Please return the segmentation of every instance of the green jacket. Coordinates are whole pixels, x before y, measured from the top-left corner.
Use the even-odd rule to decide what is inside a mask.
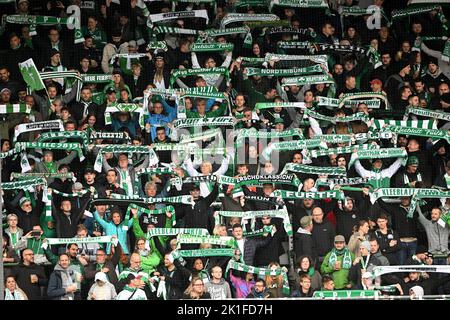
[[[330,266],[329,263],[329,259],[331,254],[331,250],[325,257],[320,269],[322,274],[330,274],[332,277],[335,285],[335,289],[344,289],[350,282],[348,278],[349,278],[349,273],[350,269],[346,269],[342,268],[340,270],[336,271],[334,270],[334,266]],[[343,259],[344,255],[339,255],[341,256],[337,256],[337,261],[340,261],[342,266]],[[352,261],[352,263],[355,258],[355,255],[351,252],[350,253]]]
[[[153,237],[149,240],[149,244],[151,251],[151,255],[146,257],[141,256],[142,262],[142,267],[147,273],[151,274],[154,270],[160,263],[163,259],[163,253],[159,252],[157,248]],[[140,228],[139,219],[133,219],[133,229],[136,239],[142,238],[145,239],[147,238],[141,227]],[[170,219],[166,219],[165,228],[172,228],[174,218],[173,214]],[[167,242],[169,238],[168,236],[158,236],[158,239],[162,245]]]

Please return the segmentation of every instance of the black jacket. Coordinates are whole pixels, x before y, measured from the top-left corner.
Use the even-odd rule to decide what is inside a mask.
[[[385,202],[381,199],[378,199],[378,203],[383,210],[392,217],[392,223],[393,227],[398,233],[399,238],[408,237],[412,237],[417,238],[417,223],[418,213],[414,212],[413,218],[407,218],[407,209],[404,208],[397,204],[390,204]]]
[[[215,200],[218,194],[218,185],[216,184],[210,194],[206,198],[200,197],[199,200],[196,200],[193,209],[191,205],[186,205],[180,208],[181,210],[177,212],[177,219],[184,217],[185,227],[188,228],[207,228],[211,229],[212,225],[212,216],[210,213],[210,206]]]
[[[296,258],[294,261],[297,261],[300,257],[304,255],[308,255],[314,262],[315,260],[317,255],[314,242],[312,235],[308,235],[310,234],[296,232],[294,235],[294,250]]]
[[[353,227],[358,224],[358,220],[363,220],[364,218],[359,212],[356,208],[349,212],[335,208],[336,226],[336,233],[344,236],[347,244],[353,232]]]
[[[317,253],[318,257],[323,257],[333,248],[334,244],[334,238],[336,234],[334,226],[328,221],[324,220],[321,224],[316,224],[318,223],[313,222],[312,236]]]
[[[175,262],[176,267],[172,272],[168,271],[166,267],[159,268],[158,270],[161,275],[165,276],[166,287],[167,293],[167,299],[171,300],[175,300],[182,299],[183,293],[189,285],[189,279],[191,275],[190,271],[184,267],[176,261]]]
[[[382,234],[379,230],[375,230],[372,235],[374,237],[377,239],[380,247],[379,249],[382,254],[388,259],[390,265],[398,265],[397,252],[399,249],[399,243],[400,241],[397,232],[391,229],[388,229],[388,231],[386,235]],[[396,240],[397,244],[394,246],[390,247],[388,243],[392,240]]]
[[[271,236],[269,235],[265,237],[244,238],[244,256],[243,258],[246,265],[254,266],[255,256],[257,249],[263,248],[269,244],[271,240]]]
[[[284,253],[283,247],[282,247],[281,243],[283,236],[283,230],[278,229],[278,226],[276,226],[277,230],[270,239],[264,247],[260,247],[256,250],[255,254],[255,258],[254,260],[255,266],[266,266],[273,262],[279,262],[279,256]]]
[[[32,264],[29,266],[24,265],[22,261],[20,264],[13,268],[12,273],[16,280],[18,286],[24,291],[27,296],[29,300],[43,300],[40,287],[46,286],[48,281],[44,271],[44,267],[34,264]],[[38,283],[31,283],[31,275],[35,274],[38,278]]]

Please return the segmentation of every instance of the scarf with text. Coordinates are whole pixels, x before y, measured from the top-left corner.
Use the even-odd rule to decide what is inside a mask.
[[[174,121],[174,124],[175,128],[195,127],[212,126],[234,126],[234,117],[224,116],[222,117],[200,118],[196,118],[178,119]]]
[[[94,170],[101,173],[103,162],[103,153],[131,153],[148,154],[149,158],[149,167],[157,165],[159,161],[157,156],[154,150],[149,146],[139,146],[117,145],[101,145],[103,146],[98,146],[100,149],[96,158],[94,166]]]
[[[360,149],[356,152],[351,155],[348,166],[351,167],[356,160],[366,159],[389,158],[405,158],[409,155],[406,150],[401,148],[383,148],[381,149],[372,149],[368,150]]]
[[[81,31],[77,26],[79,27],[80,23],[77,17],[72,16],[70,17],[41,16],[31,15],[8,15],[5,20],[7,23],[20,24],[24,24],[29,25],[30,35],[32,36],[37,35],[36,26],[39,25],[47,26],[52,25],[66,25],[70,29],[75,28],[74,39],[74,43],[76,44],[84,42],[85,40]]]
[[[297,129],[291,129],[280,132],[276,131],[259,131],[254,128],[248,129],[242,129],[237,133],[236,144],[237,146],[241,146],[243,142],[246,138],[253,139],[277,139],[297,136],[299,137],[303,137],[303,134]]]
[[[57,130],[64,131],[64,127],[62,121],[60,120],[52,120],[48,121],[44,121],[31,123],[27,123],[19,124],[16,128],[14,134],[14,141],[16,141],[18,136],[23,133],[28,132],[43,130]]]
[[[209,235],[209,233],[207,229],[195,228],[153,228],[149,230],[148,231],[146,235],[148,240],[149,238],[156,236],[176,236],[179,234],[187,234],[195,236],[205,236]]]
[[[326,142],[316,139],[307,139],[305,140],[286,141],[280,142],[276,142],[271,144],[263,150],[262,154],[265,158],[269,159],[273,151],[281,151],[294,150],[309,149],[313,149],[318,147],[327,148]]]
[[[321,167],[313,166],[302,164],[291,163],[287,163],[284,167],[281,174],[285,173],[286,172],[292,172],[306,174],[329,175],[346,176],[347,172],[345,168],[343,167]]]
[[[300,68],[282,69],[270,69],[252,68],[250,67],[245,69],[244,78],[248,78],[250,76],[267,76],[271,77],[273,76],[284,77],[288,76],[307,75],[315,73],[321,73],[324,71],[320,65],[314,65],[307,67]]]
[[[406,109],[405,117],[406,116],[410,114],[431,118],[443,120],[450,121],[450,113],[445,112],[437,110],[430,110],[423,108],[418,108],[410,107]]]
[[[276,197],[280,197],[283,199],[291,200],[300,199],[312,199],[319,200],[328,199],[345,200],[345,196],[343,192],[339,190],[318,191],[316,192],[301,192],[281,190],[276,190],[270,195]]]
[[[181,244],[202,244],[204,243],[214,245],[227,246],[235,249],[238,248],[236,241],[233,237],[229,236],[219,236],[211,235],[201,236],[197,236],[186,234],[179,234],[177,237],[177,249],[181,248]]]

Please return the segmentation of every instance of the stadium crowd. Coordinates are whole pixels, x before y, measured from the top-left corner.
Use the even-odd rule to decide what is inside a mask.
[[[267,298],[394,295],[421,297],[425,295],[450,294],[449,256],[450,200],[450,72],[449,7],[439,1],[337,0],[196,0],[152,1],[139,0],[57,1],[0,0],[2,17],[0,49],[0,143],[5,295],[6,300],[115,300]],[[437,266],[427,273],[423,266]]]

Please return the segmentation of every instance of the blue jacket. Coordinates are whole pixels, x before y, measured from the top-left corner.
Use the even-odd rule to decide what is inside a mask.
[[[164,99],[160,99],[166,114],[150,114],[146,119],[145,123],[149,123],[152,124],[150,134],[151,132],[151,136],[152,142],[156,137],[156,126],[162,126],[166,127],[166,135],[170,134],[168,126],[167,128],[167,123],[169,123],[176,119],[177,115],[177,108],[175,107],[170,106]]]
[[[118,239],[124,253],[125,255],[130,253],[128,246],[127,239],[127,230],[123,230],[124,221],[118,225],[115,225],[113,221],[107,222],[100,217],[97,211],[95,211],[94,216],[95,220],[100,224],[107,236],[111,236],[115,235]],[[133,217],[131,217],[128,223],[128,228],[131,228],[133,221]],[[111,253],[110,252],[111,245],[109,242],[107,245],[107,254]]]

